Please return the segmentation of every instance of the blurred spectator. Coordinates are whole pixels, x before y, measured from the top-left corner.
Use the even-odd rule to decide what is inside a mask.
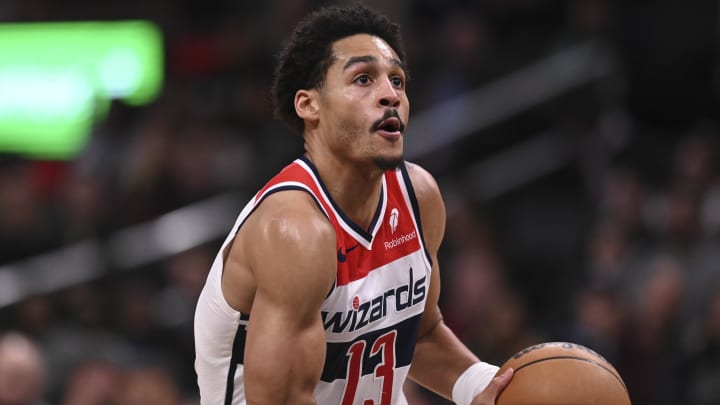
[[[106,200],[108,193],[107,186],[102,178],[96,177],[91,173],[73,169],[64,180],[63,188],[64,192],[58,199],[56,206],[61,226],[61,244],[68,244],[99,236],[105,234],[110,228],[109,218],[111,218],[110,210],[110,203]]]
[[[649,202],[649,225],[657,237],[657,241],[660,247],[676,254],[687,255],[693,247],[701,241],[702,234],[700,223],[700,203],[698,195],[681,184],[669,190],[664,190]]]
[[[155,302],[158,322],[166,328],[188,328],[192,322],[197,299],[201,291],[214,257],[214,252],[205,247],[198,247],[171,258],[164,264],[163,269],[167,282],[166,288],[156,295]]]
[[[55,311],[51,297],[48,295],[34,295],[25,298],[12,307],[12,317],[15,321],[16,328],[22,333],[39,340],[43,338],[45,334],[53,323],[57,321],[58,315]]]
[[[83,362],[71,370],[63,397],[59,403],[62,405],[115,405],[119,396],[123,389],[121,375],[120,371],[113,364],[103,361],[93,361]]]
[[[155,315],[155,321],[162,330],[164,335],[169,337],[164,344],[165,348],[174,359],[181,359],[173,363],[175,368],[174,376],[184,389],[182,393],[189,394],[196,388],[195,374],[191,367],[183,367],[183,362],[190,362],[194,361],[195,351],[192,330],[193,326],[195,306],[214,257],[215,252],[203,246],[182,253],[166,261],[163,266],[163,271],[166,278],[166,286],[154,294],[153,304]]]
[[[601,222],[611,224],[620,232],[633,239],[642,240],[649,237],[645,223],[646,189],[638,175],[629,169],[621,168],[614,168],[607,173],[599,202],[598,212]]]
[[[48,366],[50,400],[55,399],[63,390],[70,378],[68,371],[88,362],[101,361],[117,364],[130,357],[130,348],[124,337],[116,332],[108,321],[110,313],[111,297],[100,284],[91,283],[78,285],[58,293],[53,300],[53,309],[54,317],[44,327],[38,338],[43,347]]]
[[[0,405],[41,405],[44,394],[46,374],[45,364],[37,344],[24,335],[14,332],[9,332],[0,336]]]
[[[633,244],[631,239],[618,224],[610,222],[600,224],[590,233],[587,251],[587,284],[611,287],[619,287],[627,277],[630,270],[633,253]]]
[[[160,369],[143,368],[127,372],[123,379],[121,389],[118,394],[117,399],[114,403],[118,405],[183,405],[183,400],[181,394],[178,388],[170,375]]]
[[[175,131],[177,116],[173,105],[160,104],[148,111],[147,117],[138,123],[134,135],[126,144],[125,157],[121,166],[117,168],[122,210],[117,221],[119,225],[128,225],[147,220],[161,213],[174,208],[172,191],[169,184],[172,136]]]
[[[651,261],[640,284],[629,298],[628,305],[631,305],[618,352],[618,369],[630,390],[634,404],[674,404],[683,403],[682,394],[685,381],[685,373],[683,361],[683,334],[685,321],[681,317],[681,304],[685,298],[686,270],[681,263],[673,258],[661,256]]]
[[[469,346],[483,359],[493,364],[502,364],[517,352],[532,345],[548,340],[547,334],[539,333],[535,328],[536,321],[531,313],[526,300],[520,292],[512,289],[504,289],[499,291],[488,312],[489,316],[486,322],[474,324],[474,337],[469,341],[473,343]]]
[[[688,135],[680,141],[674,156],[672,182],[677,187],[681,187],[696,197],[699,211],[698,216],[699,225],[704,236],[717,236],[720,229],[720,174],[717,161],[720,156],[720,133],[716,124],[702,121],[691,128]]]
[[[675,152],[673,165],[672,184],[686,188],[691,194],[701,195],[709,189],[717,179],[717,173],[718,146],[718,132],[716,126],[708,122],[699,122],[693,127],[685,138],[681,140]]]
[[[564,332],[564,339],[592,348],[613,364],[619,364],[619,349],[624,327],[627,321],[624,317],[626,313],[624,305],[617,293],[610,289],[603,287],[594,287],[590,286],[576,292],[573,303],[574,317],[569,331]]]

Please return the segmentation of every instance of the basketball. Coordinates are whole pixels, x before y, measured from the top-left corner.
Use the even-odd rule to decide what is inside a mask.
[[[566,405],[631,405],[628,391],[620,375],[611,364],[595,351],[575,343],[561,342],[547,342],[528,347],[511,357],[499,370],[498,375],[511,366],[514,370],[513,378],[497,399],[496,405],[536,405],[543,404]]]

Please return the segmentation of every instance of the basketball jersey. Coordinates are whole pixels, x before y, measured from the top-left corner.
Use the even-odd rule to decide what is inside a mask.
[[[322,182],[313,164],[304,156],[287,166],[258,192],[241,212],[215,259],[197,304],[194,324],[196,356],[195,364],[202,404],[245,404],[243,369],[246,329],[251,314],[238,313],[228,305],[221,292],[221,279],[225,254],[242,224],[258,205],[271,194],[285,190],[301,190],[309,193],[334,227],[337,238],[337,273],[334,285],[321,306],[321,315],[326,337],[326,358],[321,378],[314,392],[317,404],[360,405],[393,405],[408,404],[402,391],[414,352],[420,318],[423,312],[430,281],[431,259],[424,245],[417,201],[405,165],[385,172],[382,179],[382,190],[375,215],[369,228],[365,230],[351,221],[335,203]]]

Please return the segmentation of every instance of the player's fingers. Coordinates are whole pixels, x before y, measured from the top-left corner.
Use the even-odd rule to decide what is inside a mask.
[[[497,396],[508,384],[512,378],[514,371],[512,368],[509,368],[501,374],[494,377],[486,389],[485,392],[489,394],[494,398],[497,398]]]
[[[497,397],[508,384],[512,378],[514,372],[513,368],[509,368],[501,374],[495,376],[488,385],[473,401],[470,405],[494,405]]]

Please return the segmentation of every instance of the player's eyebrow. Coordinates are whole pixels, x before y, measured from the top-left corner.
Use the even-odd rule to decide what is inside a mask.
[[[353,65],[360,63],[377,63],[378,59],[372,55],[365,55],[361,56],[357,56],[351,57],[349,59],[343,67],[343,70],[346,70]],[[389,59],[390,63],[399,67],[405,72],[404,64],[400,60],[393,58]]]

